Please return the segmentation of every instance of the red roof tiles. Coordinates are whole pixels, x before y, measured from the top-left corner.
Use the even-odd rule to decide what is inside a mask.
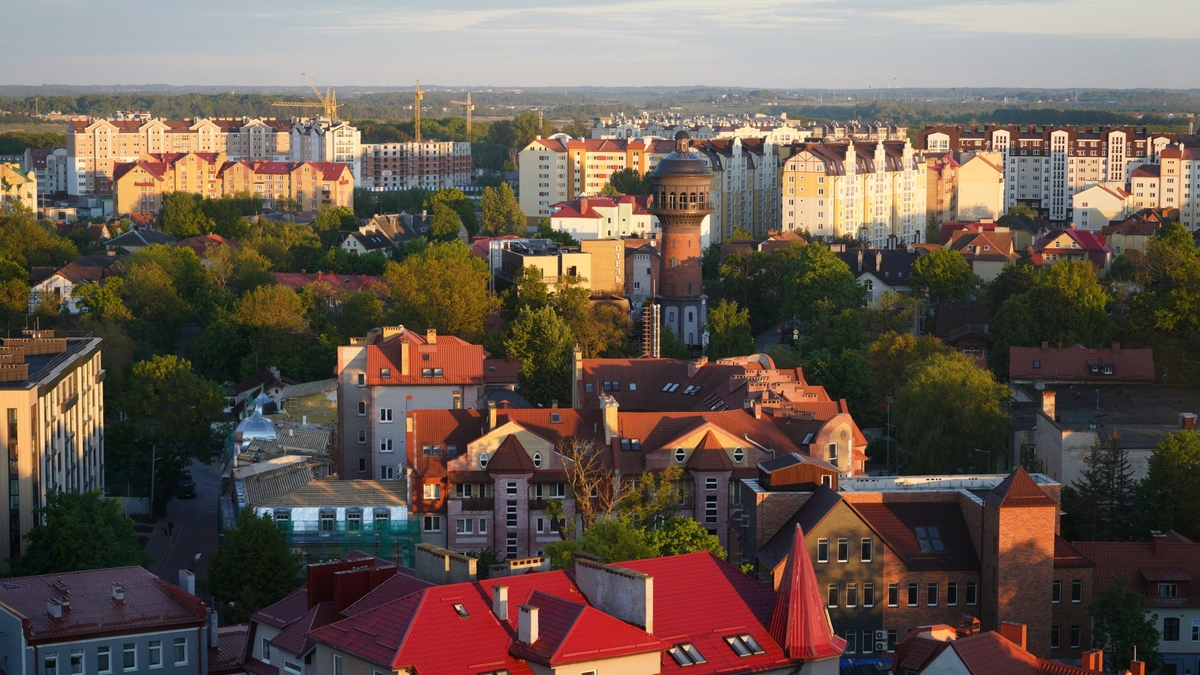
[[[1036,484],[1023,467],[1019,467],[999,484],[983,496],[984,500],[1002,507],[1042,507],[1046,506],[1055,507],[1056,503]]]
[[[1017,379],[1104,381],[1129,382],[1153,382],[1155,378],[1153,350],[1149,348],[1128,349],[1116,344],[1111,348],[1088,348],[1078,344],[1065,348],[1061,347],[1053,348],[1044,343],[1041,347],[1010,347],[1010,377]]]
[[[652,637],[644,631],[580,602],[570,601],[536,590],[525,604],[538,608],[539,635],[537,640],[527,645],[515,640],[510,651],[512,655],[522,659],[552,666],[666,650],[670,645]]]

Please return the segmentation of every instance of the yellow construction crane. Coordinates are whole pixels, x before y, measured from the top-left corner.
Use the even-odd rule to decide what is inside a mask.
[[[466,101],[451,100],[451,104],[461,105],[465,107],[466,115],[466,131],[469,141],[471,137],[472,121],[472,112],[475,107],[471,100],[471,92],[467,91]]]
[[[313,80],[307,74],[301,73],[318,98],[319,103],[315,103],[306,101],[296,102],[279,101],[271,104],[276,107],[315,108],[323,108],[324,118],[334,121],[339,121],[337,109],[343,104],[337,103],[336,92],[327,86],[324,96]]]
[[[421,120],[420,116],[421,104],[425,92],[420,89],[419,80],[416,81],[414,100],[414,134],[416,143],[421,141]]]

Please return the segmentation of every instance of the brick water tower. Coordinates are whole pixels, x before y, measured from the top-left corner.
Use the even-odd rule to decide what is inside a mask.
[[[655,299],[661,306],[662,325],[670,327],[681,340],[690,347],[704,347],[707,315],[706,300],[702,287],[701,256],[701,231],[705,218],[714,211],[708,197],[713,174],[700,156],[690,151],[690,136],[683,130],[675,135],[675,151],[660,160],[650,177],[651,195],[649,211],[659,219],[662,231],[661,267],[660,280]]]

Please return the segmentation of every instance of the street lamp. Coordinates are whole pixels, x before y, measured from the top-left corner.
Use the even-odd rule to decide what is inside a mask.
[[[887,451],[886,458],[885,475],[889,471],[891,466],[890,453],[890,409],[894,399],[890,394],[885,396],[885,400],[887,404],[887,420],[885,430],[885,440]]]
[[[974,449],[974,452],[984,454],[986,453],[988,457],[988,473],[991,473],[993,469],[992,460],[991,450],[986,450]]]

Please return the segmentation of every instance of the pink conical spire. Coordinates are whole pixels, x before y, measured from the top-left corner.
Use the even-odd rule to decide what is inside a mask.
[[[790,659],[806,661],[840,657],[846,646],[846,640],[834,634],[824,600],[820,591],[805,542],[802,528],[797,525],[793,544],[779,589],[769,626],[769,632]]]

